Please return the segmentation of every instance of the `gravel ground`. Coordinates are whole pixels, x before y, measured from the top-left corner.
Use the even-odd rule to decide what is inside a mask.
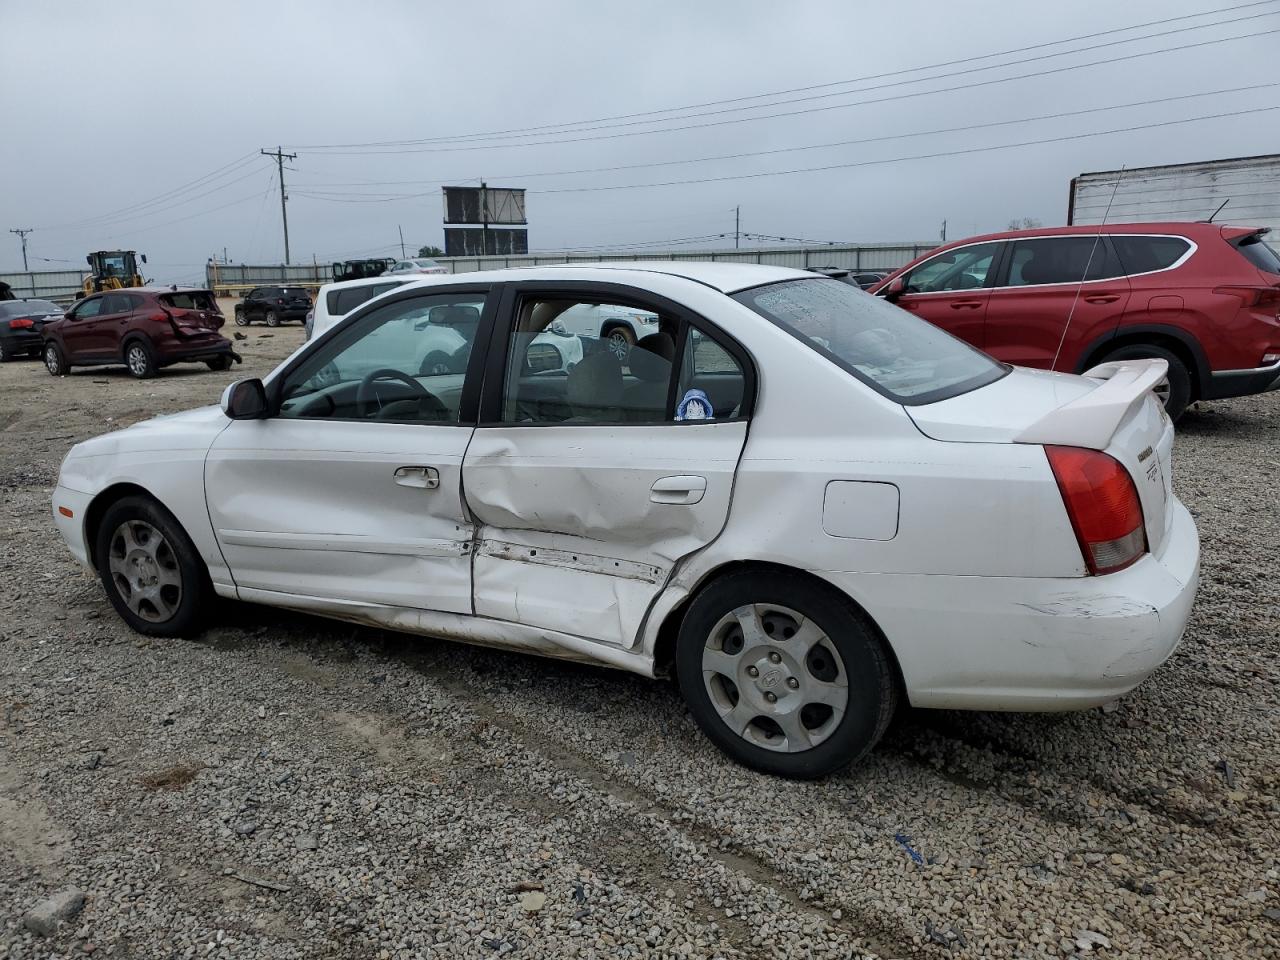
[[[855,770],[813,785],[769,779],[730,764],[701,737],[671,686],[629,675],[369,630],[245,605],[227,607],[200,639],[152,642],[129,632],[112,612],[98,583],[70,560],[47,515],[59,459],[75,441],[160,413],[213,401],[233,377],[265,373],[302,339],[298,327],[253,328],[239,344],[246,365],[224,375],[184,366],[139,383],[119,369],[80,371],[56,381],[34,362],[0,366],[0,957],[642,957],[1029,957],[1280,958],[1280,606],[1276,574],[1279,395],[1215,404],[1186,416],[1176,444],[1176,488],[1199,521],[1204,549],[1201,593],[1183,646],[1152,680],[1116,706],[1067,716],[904,711],[874,754]],[[70,887],[86,894],[85,906],[46,939],[23,926],[27,910]]]

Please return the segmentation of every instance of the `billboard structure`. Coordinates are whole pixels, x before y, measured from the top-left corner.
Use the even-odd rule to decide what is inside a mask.
[[[443,187],[446,256],[475,256],[522,255],[528,252],[525,190],[510,188],[490,188],[484,182],[478,187]]]

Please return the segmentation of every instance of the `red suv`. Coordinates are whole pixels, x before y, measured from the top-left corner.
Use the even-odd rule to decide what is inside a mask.
[[[1156,356],[1169,362],[1168,382],[1160,391],[1170,416],[1176,419],[1190,402],[1255,394],[1280,387],[1280,257],[1263,239],[1267,229],[1196,223],[1146,223],[1046,228],[977,236],[940,247],[893,273],[870,290],[1008,363],[1080,373],[1103,361]]]
[[[48,371],[55,376],[66,374],[72,366],[124,363],[136,378],[154,377],[159,368],[180,362],[204,362],[213,370],[224,370],[242,359],[233,351],[231,342],[217,333],[225,321],[210,290],[171,288],[131,288],[109,291],[83,298],[61,318],[43,326],[43,357]]]

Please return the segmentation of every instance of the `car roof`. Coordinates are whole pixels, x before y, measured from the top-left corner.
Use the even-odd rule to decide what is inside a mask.
[[[322,285],[321,290],[326,291],[333,289],[342,289],[377,284],[402,284],[408,281],[404,278],[385,276],[375,276],[342,281],[332,281]]]
[[[631,274],[624,279],[639,283],[642,279],[638,274],[659,274],[686,279],[728,294],[771,283],[795,279],[815,279],[818,275],[804,270],[748,263],[644,260],[588,263],[578,263],[511,268],[424,277],[411,281],[416,286],[436,285],[463,278],[470,280],[482,279],[487,282],[514,282],[539,279],[606,282],[613,280],[622,281],[624,277],[609,274]]]
[[[1102,224],[1088,224],[1008,230],[972,236],[939,246],[930,253],[956,246],[988,241],[1053,236],[1142,233],[1184,235],[1193,237],[1219,233],[1223,230],[1249,232],[1265,229],[1261,227],[1244,227],[1219,222],[1157,221],[1153,222],[1122,222]]]

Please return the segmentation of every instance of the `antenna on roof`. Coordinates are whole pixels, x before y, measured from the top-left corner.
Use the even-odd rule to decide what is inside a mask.
[[[1204,222],[1207,223],[1212,223],[1216,217],[1230,201],[1230,198],[1226,198]]]
[[[1110,199],[1100,223],[1080,280],[1066,321],[1050,367],[1050,371],[1055,370],[1069,328],[1082,291],[1083,284],[1088,276],[1095,254],[1101,243],[1102,229],[1105,225],[1119,187],[1125,172],[1125,166],[1121,166]]]

